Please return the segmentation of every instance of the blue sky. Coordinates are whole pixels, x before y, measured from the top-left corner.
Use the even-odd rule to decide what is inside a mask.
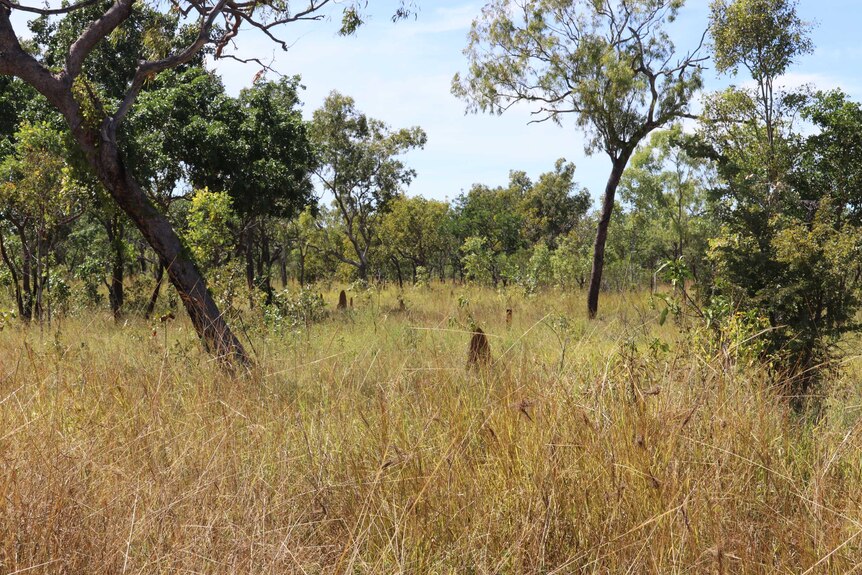
[[[273,44],[253,33],[237,38],[239,53],[273,62],[273,67],[283,74],[300,74],[307,89],[304,93],[305,113],[309,117],[333,88],[356,99],[359,109],[396,127],[419,125],[429,134],[426,149],[408,153],[406,160],[419,173],[408,193],[450,200],[477,182],[493,185],[506,183],[509,169],[523,169],[532,177],[552,169],[555,160],[563,156],[577,165],[577,180],[596,196],[602,191],[610,166],[607,157],[584,155],[582,135],[571,121],[560,127],[549,123],[529,125],[529,107],[514,108],[502,116],[464,115],[464,103],[449,94],[452,76],[467,65],[462,52],[471,21],[480,11],[483,1],[445,0],[420,0],[421,10],[416,20],[394,24],[388,19],[398,0],[370,0],[371,20],[355,37],[345,38],[336,35],[338,20],[289,26],[282,31],[294,43],[288,52],[276,51]],[[862,9],[861,0],[800,0],[799,16],[816,24],[812,35],[816,48],[814,54],[802,58],[783,81],[789,86],[810,83],[822,88],[841,87],[855,99],[862,99],[862,43],[859,38]],[[707,22],[707,0],[689,0],[670,32],[679,50],[695,47]],[[229,90],[234,93],[251,82],[259,67],[225,61],[217,66]],[[714,90],[733,82],[706,71],[707,90]]]
[[[464,103],[450,95],[451,76],[467,67],[462,53],[471,21],[481,10],[484,0],[418,0],[421,9],[417,19],[393,24],[389,19],[399,0],[369,0],[370,22],[351,38],[337,36],[340,8],[336,3],[328,21],[292,24],[282,29],[282,36],[293,44],[286,53],[256,31],[244,30],[236,40],[238,56],[261,58],[282,74],[301,74],[306,89],[303,96],[305,116],[309,117],[332,89],[354,97],[359,109],[396,127],[419,125],[429,134],[426,148],[409,153],[405,159],[419,174],[407,193],[442,199],[455,197],[474,183],[505,184],[510,169],[525,170],[532,178],[552,169],[556,158],[564,157],[577,165],[577,180],[597,197],[602,191],[610,166],[606,156],[585,157],[582,135],[571,120],[560,127],[549,123],[529,125],[529,107],[516,107],[502,116],[464,115]],[[862,48],[859,27],[862,22],[862,0],[799,0],[799,16],[815,25],[812,35],[816,52],[801,59],[784,80],[790,86],[811,83],[822,89],[840,87],[857,100],[862,99]],[[695,47],[707,22],[708,0],[689,0],[670,31],[679,51]],[[216,66],[231,94],[249,85],[260,67],[223,59]],[[706,90],[718,89],[734,81],[706,71]]]

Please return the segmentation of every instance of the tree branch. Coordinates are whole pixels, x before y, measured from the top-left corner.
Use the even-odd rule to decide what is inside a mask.
[[[69,84],[80,74],[83,63],[95,47],[99,43],[126,20],[131,15],[133,6],[135,0],[118,0],[98,19],[89,26],[70,47],[65,69],[66,80]]]
[[[143,62],[139,64],[130,87],[115,114],[111,117],[106,119],[104,129],[111,133],[115,132],[118,125],[126,115],[139,94],[146,79],[152,77],[165,70],[184,64],[193,58],[203,47],[209,39],[210,32],[216,19],[226,4],[226,0],[219,0],[207,14],[201,18],[200,29],[198,36],[194,42],[187,47],[183,51],[160,60]]]
[[[67,98],[64,92],[62,83],[54,76],[31,55],[24,51],[19,42],[10,20],[11,10],[3,4],[0,8],[0,75],[13,75],[19,77],[43,95],[56,107],[63,113],[70,111],[71,95]]]
[[[15,10],[47,16],[65,14],[82,9],[97,3],[100,0],[85,0],[79,3],[55,9],[45,8],[39,8],[27,6],[8,0],[0,0],[0,5],[4,5],[11,10]]]

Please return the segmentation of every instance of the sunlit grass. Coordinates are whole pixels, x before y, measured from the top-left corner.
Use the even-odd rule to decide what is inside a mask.
[[[857,364],[851,361],[843,378],[830,386],[821,419],[797,417],[756,370],[739,368],[728,355],[716,356],[670,321],[659,327],[647,294],[606,295],[597,322],[586,321],[582,294],[545,293],[532,297],[436,284],[432,289],[407,290],[402,312],[393,291],[354,294],[354,309],[336,313],[337,289],[324,294],[332,311],[328,320],[294,333],[273,334],[247,313],[239,332],[258,362],[253,373],[231,379],[201,351],[185,319],[162,323],[133,318],[116,325],[107,314],[79,315],[42,329],[11,326],[0,332],[0,573],[59,573],[847,573],[862,567],[862,449]],[[465,369],[471,318],[489,334],[494,363],[487,371]],[[513,326],[506,328],[505,308],[514,309]],[[567,317],[565,334],[553,320]]]

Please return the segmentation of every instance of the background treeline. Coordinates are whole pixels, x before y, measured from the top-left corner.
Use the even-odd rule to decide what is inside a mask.
[[[395,130],[357,110],[352,99],[334,92],[309,123],[301,119],[298,78],[258,82],[235,98],[226,94],[217,75],[198,66],[162,76],[142,97],[123,140],[136,164],[130,167],[178,229],[197,262],[205,269],[216,293],[242,291],[271,302],[274,293],[286,287],[325,282],[386,281],[403,287],[432,282],[469,282],[498,287],[513,286],[532,293],[541,288],[581,289],[588,279],[597,214],[590,193],[578,184],[575,165],[562,158],[533,180],[524,171],[512,170],[504,187],[477,183],[448,202],[406,194],[414,173],[401,159],[403,152],[424,145],[425,133],[419,128]],[[114,313],[153,313],[164,271],[148,245],[76,159],[62,126],[31,92],[15,80],[3,79],[4,128],[0,220],[3,254],[2,285],[8,290],[22,319],[43,319],[76,306],[109,306]],[[715,170],[676,147],[683,133],[676,128],[658,133],[637,153],[625,178],[609,246],[605,281],[606,289],[632,289],[649,286],[662,262],[683,258],[697,274],[706,267],[707,241],[716,228],[707,207],[707,189]]]
[[[406,152],[423,147],[427,137],[420,127],[394,128],[364,114],[350,97],[333,91],[309,122],[302,118],[299,77],[269,81],[263,75],[236,97],[227,94],[219,77],[203,65],[206,52],[147,81],[117,136],[127,170],[180,235],[185,251],[201,268],[225,318],[247,309],[263,310],[263,317],[301,317],[305,323],[322,304],[309,284],[391,282],[402,288],[436,282],[468,282],[534,293],[544,288],[583,289],[592,276],[594,238],[605,214],[612,213],[601,285],[604,290],[641,289],[669,281],[674,290],[663,297],[661,318],[694,316],[722,336],[742,333],[753,354],[780,369],[804,393],[834,354],[843,334],[857,327],[862,236],[862,107],[840,91],[822,92],[813,87],[784,91],[775,86],[797,57],[812,50],[805,24],[796,17],[794,2],[715,3],[709,28],[718,72],[741,76],[744,86],[704,95],[702,108],[684,129],[673,121],[656,131],[650,120],[618,149],[605,142],[621,170],[615,205],[596,210],[589,192],[578,185],[575,166],[561,158],[535,179],[513,168],[506,186],[476,184],[448,202],[406,195],[415,173],[403,160]],[[25,82],[0,76],[0,282],[11,303],[3,316],[42,321],[73,311],[108,306],[117,319],[125,313],[148,316],[177,304],[173,289],[160,297],[166,266],[125,213],[95,176],[58,113]],[[98,45],[73,87],[86,122],[97,123],[119,104],[141,51],[167,53],[189,33],[156,11],[140,10],[109,43]],[[29,23],[33,36],[26,47],[47,65],[56,65],[99,7],[56,21],[41,16]],[[620,120],[585,110],[580,113],[610,139]],[[679,99],[700,84],[697,71],[671,98],[677,119],[688,116]],[[504,81],[480,66],[471,69],[477,89]],[[648,87],[632,80],[620,85],[634,90]],[[606,106],[620,104],[605,94]]]

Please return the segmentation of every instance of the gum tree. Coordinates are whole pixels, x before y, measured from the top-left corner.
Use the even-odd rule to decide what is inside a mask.
[[[343,231],[353,255],[346,255],[343,250],[328,250],[328,255],[355,268],[360,279],[367,279],[370,265],[371,249],[377,243],[380,221],[390,202],[400,195],[417,174],[398,157],[411,150],[424,147],[427,138],[425,132],[419,127],[392,130],[384,122],[369,117],[357,109],[351,97],[332,91],[321,108],[315,111],[310,131],[311,140],[316,150],[319,164],[314,170],[323,190],[332,195],[334,207],[341,219]]]
[[[165,266],[206,348],[225,361],[249,362],[248,355],[223,318],[207,288],[203,277],[168,220],[155,206],[127,167],[127,159],[118,140],[118,132],[145,85],[160,73],[192,62],[204,49],[211,50],[215,59],[236,57],[230,49],[244,30],[257,29],[286,50],[289,44],[278,36],[284,25],[325,17],[325,8],[339,5],[333,0],[311,0],[271,2],[260,0],[171,0],[164,2],[79,0],[55,8],[39,3],[22,4],[14,0],[0,0],[0,75],[15,76],[34,88],[62,115],[87,163],[113,200],[131,219]],[[154,41],[142,43],[138,54],[127,71],[123,94],[117,101],[104,102],[87,82],[94,52],[111,41],[111,37],[143,10],[156,10],[167,20],[178,21],[170,38],[163,37],[170,27],[154,26],[149,32]],[[72,19],[95,6],[99,7],[98,13],[75,39],[63,48],[59,65],[54,66],[22,47],[22,35],[13,16],[39,15],[62,19]],[[361,1],[342,3],[342,34],[352,33],[362,22]],[[403,18],[411,9],[402,3],[398,5],[393,19]],[[116,70],[106,70],[92,72],[115,75]]]
[[[700,46],[687,54],[678,55],[664,25],[674,20],[684,0],[494,0],[485,5],[480,17],[474,21],[465,53],[470,64],[467,74],[453,79],[453,93],[469,102],[469,110],[500,114],[519,103],[530,104],[537,121],[550,120],[560,124],[567,115],[573,115],[578,126],[587,132],[586,153],[605,152],[613,166],[606,185],[595,239],[587,309],[591,318],[597,314],[607,236],[617,188],[624,170],[637,145],[654,130],[688,115],[689,100],[701,86]]]

